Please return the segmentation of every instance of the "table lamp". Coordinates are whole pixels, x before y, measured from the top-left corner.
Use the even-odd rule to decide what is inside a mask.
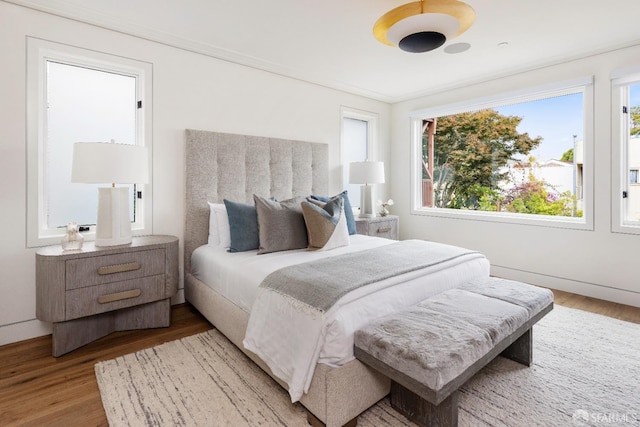
[[[146,147],[134,145],[114,143],[113,139],[110,143],[98,142],[80,142],[74,144],[71,182],[78,183],[95,183],[102,184],[111,183],[113,186],[99,188],[98,208],[95,243],[96,246],[112,246],[132,243],[131,223],[129,215],[129,192],[127,187],[116,187],[115,184],[144,184],[148,182],[148,156]]]
[[[384,170],[384,162],[365,161],[363,162],[354,162],[349,164],[349,182],[352,184],[363,184],[361,187],[361,195],[360,212],[359,216],[364,218],[376,216],[373,203],[373,184],[381,183],[385,183]]]

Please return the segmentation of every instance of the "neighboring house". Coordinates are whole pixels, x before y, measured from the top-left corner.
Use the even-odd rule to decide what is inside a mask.
[[[551,159],[552,160],[528,162],[511,162],[505,169],[509,172],[510,180],[500,187],[507,189],[519,186],[529,181],[529,177],[532,175],[538,180],[547,183],[547,190],[558,195],[569,191],[572,194],[576,194],[576,184],[574,181],[574,163]]]

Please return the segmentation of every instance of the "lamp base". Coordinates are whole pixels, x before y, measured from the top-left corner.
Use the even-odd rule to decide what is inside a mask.
[[[127,187],[111,187],[109,188],[99,188],[98,213],[96,228],[95,246],[113,246],[129,244],[132,242],[132,237],[131,224],[129,216],[129,192]]]
[[[373,207],[373,185],[366,184],[361,186],[361,198],[360,211],[359,218],[370,218],[377,217]]]

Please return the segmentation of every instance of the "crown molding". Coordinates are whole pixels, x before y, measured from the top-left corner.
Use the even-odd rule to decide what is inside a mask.
[[[79,7],[64,0],[48,0],[44,2],[36,0],[1,0],[8,3],[98,27],[143,39],[179,49],[188,51],[224,61],[271,73],[335,90],[369,98],[391,104],[393,97],[374,91],[326,78],[313,71],[287,67],[256,57],[171,33],[151,28],[85,7]]]

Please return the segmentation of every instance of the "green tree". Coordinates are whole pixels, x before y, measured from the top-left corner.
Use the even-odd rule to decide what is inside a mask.
[[[541,143],[542,137],[532,138],[526,133],[518,133],[517,128],[523,118],[515,116],[505,116],[492,109],[487,109],[474,112],[467,112],[438,118],[434,146],[434,189],[436,206],[463,209],[479,209],[482,197],[487,197],[498,182],[506,178],[506,172],[498,171],[517,155],[526,155]],[[423,135],[423,160],[428,162],[427,136]]]
[[[635,107],[631,107],[630,111],[631,115],[632,125],[630,132],[632,136],[640,135],[640,106],[633,106]]]
[[[573,162],[574,158],[574,150],[575,149],[571,148],[570,149],[563,153],[560,160],[566,162]]]

